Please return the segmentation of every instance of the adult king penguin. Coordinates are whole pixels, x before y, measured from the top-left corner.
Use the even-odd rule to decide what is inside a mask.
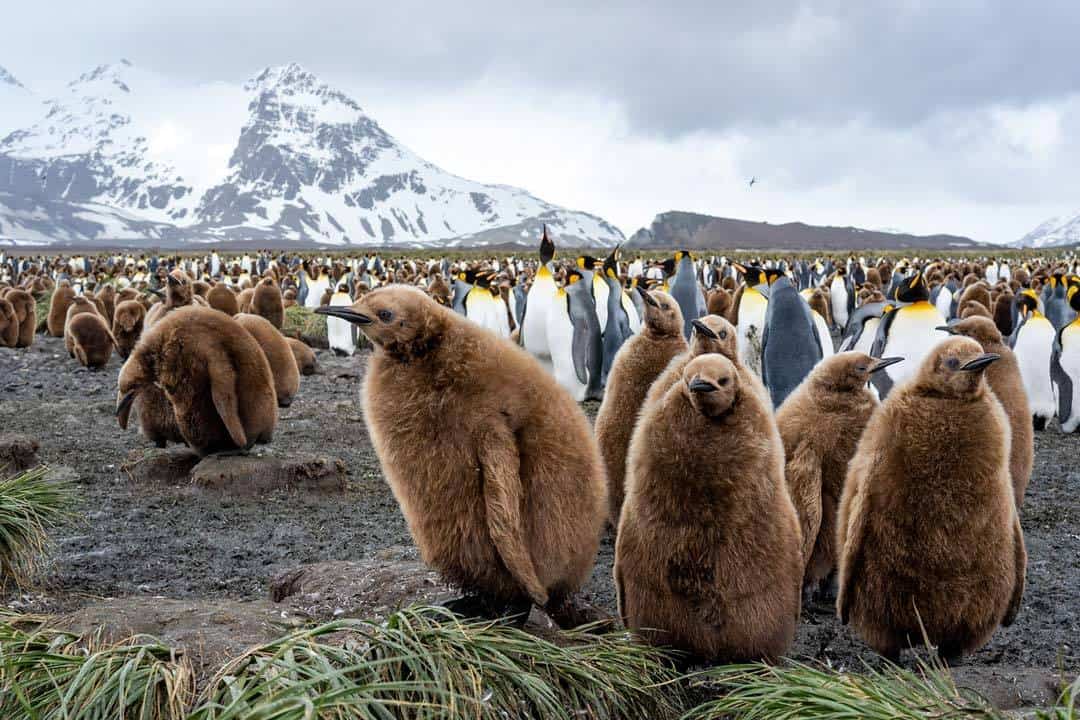
[[[763,269],[757,266],[744,267],[738,264],[732,265],[743,277],[743,283],[737,291],[734,301],[733,322],[737,328],[737,346],[741,364],[759,375],[761,374],[761,342],[768,302],[766,294],[767,280]]]
[[[1051,358],[1051,378],[1056,390],[1058,401],[1058,419],[1061,431],[1067,433],[1077,432],[1080,428],[1080,286],[1069,287],[1068,296],[1071,308],[1078,313],[1077,317],[1057,332]]]
[[[558,290],[552,307],[547,319],[547,334],[551,352],[553,375],[577,402],[588,399],[601,399],[603,390],[601,383],[603,356],[602,336],[592,295],[582,273],[572,268],[567,275],[567,284]]]
[[[917,271],[909,278],[895,278],[894,299],[897,305],[882,317],[870,354],[874,357],[902,357],[906,362],[899,363],[873,375],[871,381],[881,398],[885,398],[894,386],[906,381],[917,372],[923,361],[940,341],[950,336],[939,328],[947,322],[936,307],[929,302],[929,290],[922,272]]]
[[[692,321],[707,314],[706,300],[698,283],[693,255],[687,250],[680,250],[675,253],[675,272],[669,283],[669,293],[679,305],[683,316],[684,324],[683,333],[685,338],[689,339],[692,328]]]
[[[616,356],[622,346],[632,335],[629,312],[637,313],[631,304],[629,311],[624,305],[624,295],[618,278],[617,265],[618,246],[605,260],[603,266],[603,280],[608,285],[606,324],[602,330],[603,359],[601,381],[605,388]]]
[[[1017,358],[1033,417],[1033,428],[1038,431],[1045,429],[1046,424],[1054,415],[1057,410],[1051,378],[1051,360],[1057,335],[1052,324],[1039,309],[1039,301],[1034,291],[1027,289],[1017,296],[1017,305],[1019,312],[1019,322],[1009,342]]]
[[[769,286],[769,298],[762,337],[762,379],[769,392],[774,408],[779,407],[787,397],[806,377],[823,356],[822,342],[831,342],[831,338],[820,338],[809,307],[786,275],[777,274]]]
[[[356,350],[357,333],[356,327],[347,321],[333,316],[326,317],[328,342],[330,349],[338,356],[352,356]],[[340,284],[330,299],[329,306],[334,307],[343,307],[351,305],[353,301],[350,295],[346,284]]]

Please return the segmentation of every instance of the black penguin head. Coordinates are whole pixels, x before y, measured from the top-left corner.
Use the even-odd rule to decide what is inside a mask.
[[[1039,300],[1035,291],[1031,289],[1024,289],[1016,298],[1016,303],[1017,309],[1021,316],[1025,318],[1039,309]]]
[[[676,260],[673,258],[667,258],[660,263],[664,276],[667,277],[674,275],[676,268]]]
[[[747,286],[752,287],[765,283],[766,279],[765,271],[759,266],[755,265],[745,266],[738,263],[733,263],[733,267],[742,275]]]
[[[1080,284],[1075,284],[1068,288],[1068,295],[1067,295],[1070,307],[1076,312],[1080,313]]]
[[[784,271],[779,268],[767,268],[764,272],[767,282],[770,286],[773,284],[779,279],[786,276]]]
[[[912,303],[920,301],[927,301],[929,298],[929,289],[926,283],[925,277],[921,271],[917,271],[912,275],[904,279],[897,283],[894,299],[906,303]]]
[[[717,354],[705,354],[693,358],[684,369],[682,379],[684,393],[693,407],[704,416],[711,419],[719,419],[729,414],[737,404],[739,399],[739,377],[735,365],[724,356]]]
[[[618,280],[618,260],[620,248],[620,245],[616,245],[612,252],[607,256],[603,262],[603,271],[606,276]]]
[[[555,257],[555,245],[549,236],[545,223],[543,230],[539,251],[541,263],[545,265]]]
[[[582,255],[577,257],[577,266],[579,269],[590,270],[594,270],[597,266],[601,264],[601,261],[594,257],[589,255]]]

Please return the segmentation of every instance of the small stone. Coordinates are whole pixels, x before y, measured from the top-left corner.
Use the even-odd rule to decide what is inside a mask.
[[[39,449],[39,445],[36,440],[22,435],[1,435],[0,440],[0,476],[28,469],[39,464],[37,453]]]

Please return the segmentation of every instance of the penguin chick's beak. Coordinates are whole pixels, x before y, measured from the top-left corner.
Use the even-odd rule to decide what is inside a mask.
[[[983,370],[994,362],[1001,359],[1000,355],[992,353],[986,353],[974,358],[959,368],[965,372],[978,372]]]
[[[181,284],[172,274],[166,275],[168,286],[178,286]]]
[[[871,373],[877,372],[887,367],[903,361],[906,358],[900,357],[880,358],[870,369]]]
[[[707,393],[714,392],[718,389],[712,384],[699,378],[696,378],[689,383],[689,391],[697,393]]]
[[[948,325],[939,326],[935,327],[935,330],[945,332],[951,335],[956,335],[957,333],[953,328]]]
[[[346,320],[357,325],[367,325],[372,323],[371,318],[361,313],[356,312],[349,307],[345,306],[321,306],[314,310],[315,314],[325,315]]]
[[[651,296],[648,291],[640,285],[636,288],[645,303],[653,307],[658,307],[658,302],[653,298]]]
[[[121,428],[126,430],[127,426],[130,409],[136,395],[136,390],[131,390],[119,399],[116,408],[116,417]]]
[[[696,330],[706,337],[714,340],[718,338],[717,334],[700,320],[695,319],[690,322]]]

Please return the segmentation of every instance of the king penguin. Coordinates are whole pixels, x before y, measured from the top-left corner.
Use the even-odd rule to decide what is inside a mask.
[[[305,306],[312,309],[319,307],[323,296],[331,287],[331,282],[323,267],[318,267],[318,277],[313,280],[309,278],[307,284],[307,294],[305,300]]]
[[[598,400],[602,398],[601,376],[603,361],[602,337],[593,297],[581,271],[570,269],[567,276],[567,284],[558,290],[547,319],[547,335],[550,347],[553,373],[557,381],[579,402],[583,400]]]
[[[1033,290],[1027,289],[1017,296],[1017,305],[1020,316],[1019,323],[1009,341],[1018,361],[1023,382],[1031,407],[1034,428],[1040,431],[1045,429],[1046,422],[1054,416],[1056,409],[1053,385],[1051,381],[1051,359],[1057,334],[1052,324],[1039,309],[1038,297]]]
[[[842,332],[846,329],[851,307],[849,300],[852,296],[846,277],[846,270],[843,266],[839,266],[830,284],[829,294],[834,325]]]
[[[872,376],[872,383],[882,399],[886,397],[894,385],[904,382],[917,373],[923,361],[938,343],[950,336],[938,328],[946,324],[946,319],[929,300],[929,290],[922,272],[917,270],[910,278],[898,279],[893,295],[897,305],[883,315],[870,354],[873,358],[903,357],[905,362],[895,364]]]
[[[356,348],[357,334],[357,326],[346,320],[331,316],[327,316],[327,335],[329,347],[338,356],[350,356],[354,354]],[[353,305],[353,300],[349,293],[347,284],[340,284],[334,294],[330,297],[329,307],[341,307]]]
[[[524,314],[520,324],[520,341],[525,349],[536,358],[550,371],[552,370],[551,349],[548,338],[548,316],[555,302],[558,289],[553,276],[552,263],[555,253],[555,246],[544,225],[539,252],[540,262],[525,300]]]
[[[1049,293],[1044,296],[1044,312],[1046,317],[1052,324],[1057,332],[1071,322],[1073,313],[1069,306],[1066,294],[1068,290],[1064,272],[1056,272],[1049,280]]]
[[[692,321],[707,314],[706,302],[696,276],[696,271],[693,257],[688,250],[680,250],[675,253],[675,270],[674,275],[669,282],[669,293],[679,305],[683,315],[684,325],[684,338],[689,338],[692,328]]]
[[[734,302],[734,318],[737,329],[737,347],[741,364],[761,376],[761,340],[768,302],[766,294],[766,277],[763,269],[757,266],[745,267],[736,263],[732,265],[743,277],[744,283],[737,292]]]
[[[1070,306],[1078,315],[1057,333],[1051,359],[1051,378],[1056,390],[1058,401],[1058,418],[1061,431],[1067,433],[1077,432],[1080,428],[1080,286],[1074,285],[1067,290]]]
[[[841,343],[840,352],[853,350],[869,354],[876,337],[881,318],[889,307],[883,302],[867,302],[856,309],[849,319],[846,334]]]
[[[808,304],[800,295],[786,275],[776,274],[769,285],[769,298],[762,337],[762,379],[769,392],[774,408],[779,407],[787,397],[806,377],[823,356],[822,343],[832,339],[820,337]]]
[[[602,261],[592,256],[582,255],[577,258],[577,264],[580,271],[593,300],[601,330],[607,325],[607,302],[609,291],[602,269]]]
[[[617,271],[618,245],[604,261],[602,278],[608,287],[606,322],[602,332],[603,358],[601,380],[602,385],[606,387],[608,377],[616,355],[621,347],[632,334],[629,315],[624,305],[623,294]],[[631,312],[636,312],[631,305]]]

